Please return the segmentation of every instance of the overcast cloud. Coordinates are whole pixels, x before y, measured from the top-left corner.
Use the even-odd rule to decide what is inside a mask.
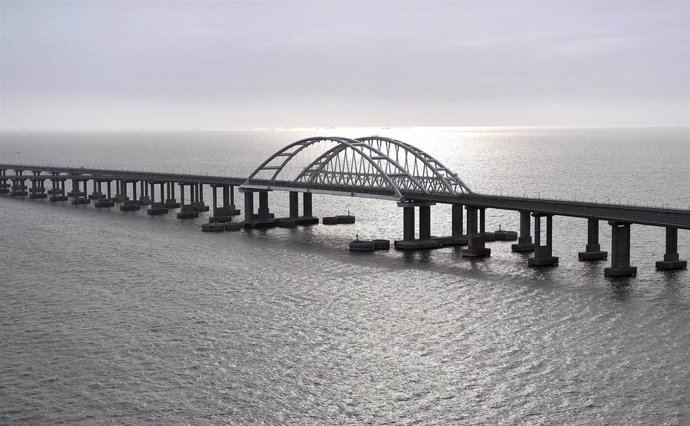
[[[4,129],[169,128],[198,128],[352,126],[588,125],[690,124],[690,3],[686,1],[599,2],[591,1],[432,2],[424,1],[390,2],[262,2],[196,2],[79,1],[21,2],[0,0],[0,124]]]

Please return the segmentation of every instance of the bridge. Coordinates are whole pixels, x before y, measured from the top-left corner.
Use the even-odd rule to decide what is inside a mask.
[[[211,189],[213,211],[203,229],[215,231],[284,226],[314,225],[320,221],[312,215],[312,193],[392,200],[403,209],[403,239],[395,242],[396,248],[402,250],[423,250],[449,246],[460,246],[463,257],[490,256],[486,241],[518,239],[511,247],[514,252],[535,252],[528,260],[530,267],[558,265],[558,258],[552,255],[552,218],[556,215],[587,219],[587,239],[585,250],[577,254],[581,261],[607,260],[609,254],[599,245],[599,223],[606,220],[612,228],[611,266],[604,269],[607,276],[636,276],[637,268],[630,265],[630,239],[631,225],[657,226],[666,228],[666,254],[656,265],[659,270],[686,269],[687,262],[679,259],[677,248],[677,229],[690,229],[690,210],[477,194],[456,174],[431,155],[405,142],[379,136],[353,139],[341,137],[311,137],[291,143],[270,156],[247,177],[232,177],[19,164],[0,164],[0,193],[15,197],[46,198],[53,202],[70,201],[74,204],[90,204],[93,200],[96,208],[109,208],[118,203],[123,211],[139,210],[146,205],[148,215],[166,214],[172,209],[178,209],[178,219],[194,218],[211,208],[204,203],[204,188]],[[516,211],[521,219],[519,233],[501,231],[494,233],[485,230],[485,212],[487,208]],[[431,207],[437,204],[452,204],[452,236],[436,237],[431,236]],[[269,210],[269,194],[278,191],[289,192],[289,216],[277,218]],[[236,221],[232,218],[241,214],[235,205],[235,187],[244,200],[244,220]],[[302,193],[302,215],[299,214],[299,193]],[[254,208],[254,193],[258,194],[258,209]],[[65,185],[70,180],[72,191],[66,192]],[[88,182],[92,182],[92,192],[88,191]]]

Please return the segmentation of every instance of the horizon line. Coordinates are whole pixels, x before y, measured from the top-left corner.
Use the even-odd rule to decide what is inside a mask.
[[[54,128],[0,128],[0,132],[161,132],[165,131],[176,132],[212,132],[235,131],[304,131],[319,130],[352,129],[406,130],[419,129],[458,130],[476,131],[500,129],[562,129],[595,128],[655,128],[690,127],[690,123],[678,123],[676,124],[617,124],[603,125],[599,124],[585,125],[478,125],[452,126],[325,126],[299,126],[283,127],[279,126],[243,127],[209,127],[203,128],[199,127],[171,128]]]

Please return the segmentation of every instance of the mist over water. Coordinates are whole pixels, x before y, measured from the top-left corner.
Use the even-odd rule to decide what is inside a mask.
[[[491,258],[469,261],[453,248],[413,253],[390,251],[365,256],[345,250],[353,237],[399,239],[402,235],[402,211],[391,201],[314,195],[315,216],[353,213],[357,224],[214,234],[199,232],[207,217],[182,222],[170,214],[160,217],[36,200],[0,197],[0,396],[0,423],[264,423],[601,424],[684,424],[690,421],[690,276],[687,271],[665,273],[654,271],[654,262],[664,257],[664,229],[632,225],[631,263],[639,268],[636,278],[612,280],[602,276],[607,262],[585,263],[576,259],[586,243],[586,219],[554,217],[554,255],[561,257],[558,268],[528,269],[525,256],[510,252],[510,243],[490,242]],[[690,134],[687,127],[612,129],[335,129],[208,132],[0,132],[0,162],[185,172],[244,177],[265,158],[286,144],[307,136],[391,136],[420,147],[456,172],[475,192],[601,201],[690,208]],[[518,213],[487,210],[487,229],[518,229]],[[432,235],[450,234],[450,205],[432,207]],[[287,193],[274,192],[269,195],[271,212],[287,216]],[[690,259],[690,232],[679,231],[679,257]],[[610,227],[601,222],[602,249],[610,251]]]

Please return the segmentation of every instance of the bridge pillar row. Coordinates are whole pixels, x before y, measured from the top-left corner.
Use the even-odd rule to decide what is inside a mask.
[[[612,228],[611,266],[604,269],[605,276],[617,277],[630,276],[635,276],[637,272],[637,268],[630,265],[630,223],[613,221],[608,222]]]
[[[461,253],[463,257],[486,257],[491,255],[491,249],[485,247],[485,237],[482,231],[483,225],[483,219],[480,225],[479,217],[481,209],[481,216],[483,216],[483,209],[475,206],[466,206],[467,224],[467,247],[462,249]]]
[[[584,261],[605,260],[608,256],[608,252],[601,250],[599,242],[599,220],[591,218],[588,221],[588,241],[586,247],[586,251],[577,253],[579,260]]]
[[[521,253],[528,252],[532,252],[535,250],[535,246],[532,241],[531,230],[531,213],[528,211],[520,211],[520,233],[518,239],[518,244],[511,244],[511,251]]]
[[[687,269],[687,261],[683,260],[679,260],[679,256],[677,248],[677,237],[678,229],[674,227],[666,227],[666,250],[663,261],[656,261],[656,270],[672,270]]]
[[[535,256],[528,259],[528,265],[533,267],[540,266],[558,266],[559,258],[552,255],[552,215],[548,215],[536,213],[533,215],[535,220],[534,224],[535,234],[535,241],[534,246]],[[546,227],[545,244],[542,244],[541,231],[541,219],[543,216],[546,220]]]

